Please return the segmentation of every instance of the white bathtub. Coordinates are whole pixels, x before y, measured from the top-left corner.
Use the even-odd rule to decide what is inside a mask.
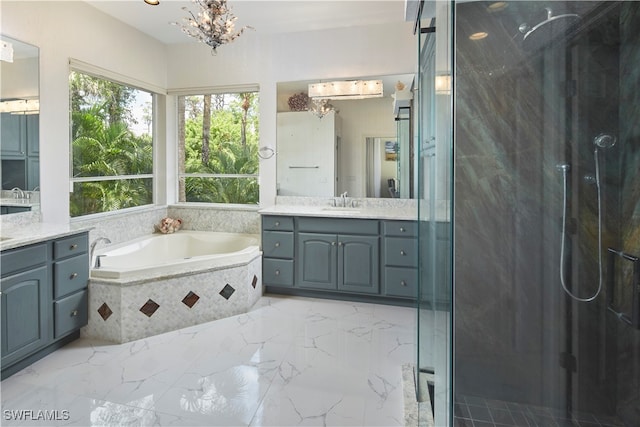
[[[89,285],[89,322],[81,331],[81,336],[120,343],[127,342],[247,312],[262,296],[262,262],[258,235],[214,232],[180,231],[169,235],[156,234],[95,250],[97,255],[101,255],[101,267],[91,269]]]
[[[91,269],[90,277],[98,279],[113,279],[122,281],[143,277],[158,277],[206,269],[222,268],[248,262],[259,255],[259,235],[218,232],[208,232],[183,230],[172,234],[152,234],[117,245],[113,245],[95,252],[91,266],[95,266],[95,258],[100,255],[100,267]]]

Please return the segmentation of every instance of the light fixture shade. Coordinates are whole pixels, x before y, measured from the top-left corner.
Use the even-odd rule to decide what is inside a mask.
[[[379,97],[383,97],[383,87],[382,80],[354,80],[350,81],[337,81],[309,84],[308,89],[308,94],[310,98],[325,99],[359,99]]]
[[[160,1],[158,0],[144,0],[145,3],[151,5],[156,6],[154,5],[159,5]]]

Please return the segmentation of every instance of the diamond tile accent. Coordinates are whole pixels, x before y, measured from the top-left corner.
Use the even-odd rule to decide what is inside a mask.
[[[252,282],[252,286],[255,290],[258,280],[258,279],[256,275],[254,275],[253,278]]]
[[[197,294],[192,291],[191,291],[183,298],[182,303],[183,303],[190,308],[192,308],[200,298]]]
[[[228,284],[226,284],[224,288],[221,290],[219,294],[228,300],[232,295],[235,291],[235,289],[231,286]]]
[[[109,306],[105,303],[103,303],[97,310],[100,315],[103,319],[105,322],[113,313]]]
[[[153,315],[160,306],[155,302],[153,300],[149,299],[140,309],[141,312],[147,316],[150,317]]]

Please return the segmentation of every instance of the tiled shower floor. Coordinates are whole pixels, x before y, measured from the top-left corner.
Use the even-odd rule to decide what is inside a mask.
[[[301,298],[266,296],[248,313],[124,344],[112,344],[84,339],[77,340],[1,382],[1,425],[148,426],[286,426],[294,425],[335,426],[400,426],[404,420],[402,366],[415,360],[415,308]],[[18,416],[36,419],[38,410],[48,410],[58,421],[29,420],[21,422],[14,420]]]
[[[623,427],[622,421],[614,417],[601,416],[588,413],[574,413],[567,417],[566,411],[549,408],[503,401],[491,400],[473,396],[456,396],[454,411],[454,427],[500,427],[507,426],[532,427]]]

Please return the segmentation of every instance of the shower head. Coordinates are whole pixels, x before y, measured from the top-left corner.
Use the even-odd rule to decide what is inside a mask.
[[[557,38],[566,34],[568,30],[581,19],[579,15],[575,14],[565,14],[554,16],[551,8],[545,8],[547,12],[547,19],[530,28],[527,24],[520,25],[519,29],[524,35],[522,46],[526,51],[530,51],[537,50],[547,45]]]
[[[604,149],[613,147],[616,144],[617,140],[615,136],[608,134],[602,133],[593,138],[593,142],[597,149],[598,148],[604,148]]]

